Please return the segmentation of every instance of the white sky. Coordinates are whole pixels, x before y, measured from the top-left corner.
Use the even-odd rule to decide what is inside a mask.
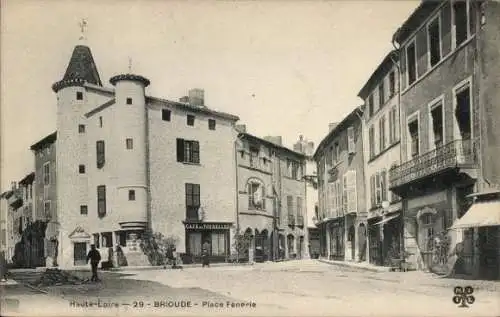
[[[356,106],[362,103],[356,94],[388,51],[392,50],[391,36],[417,6],[419,1],[254,1],[250,2],[168,1],[79,1],[1,0],[1,191],[6,190],[12,180],[18,181],[33,169],[34,161],[29,146],[56,129],[56,97],[50,86],[62,77],[80,35],[78,23],[82,17],[88,19],[87,38],[103,82],[107,87],[111,76],[128,71],[128,57],[133,59],[132,71],[151,79],[148,95],[176,100],[195,87],[205,89],[206,106],[240,116],[249,132],[259,136],[282,134],[284,145],[291,147],[301,134],[318,144],[328,131],[328,123],[339,121]]]

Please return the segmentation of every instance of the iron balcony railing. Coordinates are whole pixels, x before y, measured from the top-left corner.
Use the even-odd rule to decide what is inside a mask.
[[[390,187],[394,188],[427,176],[437,173],[450,168],[472,166],[476,165],[477,157],[476,139],[467,139],[465,140],[456,140],[448,143],[433,150],[418,156],[413,159],[402,164],[390,170],[389,176],[390,182]]]

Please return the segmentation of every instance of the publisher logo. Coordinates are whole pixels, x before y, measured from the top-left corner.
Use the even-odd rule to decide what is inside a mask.
[[[456,286],[454,289],[454,293],[455,295],[453,298],[453,302],[458,305],[462,308],[467,308],[475,302],[475,297],[472,295],[474,291],[472,286],[466,286],[465,288]]]

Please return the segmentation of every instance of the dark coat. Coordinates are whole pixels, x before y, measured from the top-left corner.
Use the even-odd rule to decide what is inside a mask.
[[[98,250],[90,250],[87,256],[87,262],[88,262],[90,258],[91,263],[92,262],[99,262],[101,260],[101,256]]]

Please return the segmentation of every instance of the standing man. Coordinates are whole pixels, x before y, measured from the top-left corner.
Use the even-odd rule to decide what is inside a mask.
[[[87,263],[88,263],[90,258],[92,272],[92,276],[91,281],[95,281],[95,282],[99,281],[97,274],[97,268],[101,258],[99,251],[96,249],[94,244],[91,245],[91,249],[89,252],[87,256]]]

